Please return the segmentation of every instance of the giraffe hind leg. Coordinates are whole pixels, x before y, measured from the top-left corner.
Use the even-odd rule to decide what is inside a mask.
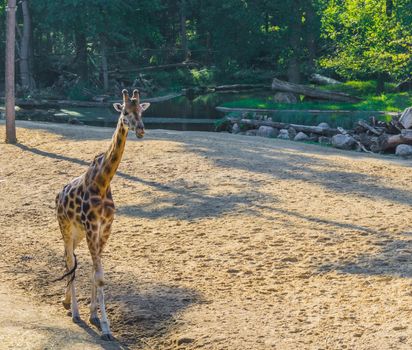
[[[79,323],[80,319],[77,301],[75,293],[75,274],[77,266],[77,261],[76,257],[74,253],[74,242],[73,231],[70,222],[65,218],[61,216],[58,216],[59,225],[63,237],[65,252],[65,261],[67,272],[61,277],[54,281],[58,281],[67,278],[67,283],[65,297],[62,302],[64,309],[71,309],[72,318],[74,322]]]
[[[66,246],[66,260],[67,268],[70,269],[69,272],[72,271],[74,272],[72,274],[68,274],[67,279],[66,293],[63,305],[66,309],[69,304],[70,306],[73,321],[76,323],[80,322],[80,317],[79,310],[76,297],[75,284],[75,272],[77,265],[77,261],[76,257],[74,253],[73,245]]]

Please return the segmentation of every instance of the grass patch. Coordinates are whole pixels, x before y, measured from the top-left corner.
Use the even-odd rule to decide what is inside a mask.
[[[287,109],[306,110],[315,109],[324,110],[344,110],[377,111],[392,111],[399,112],[412,105],[412,94],[407,92],[399,93],[394,92],[395,85],[391,83],[385,84],[386,92],[378,96],[375,95],[376,87],[376,82],[372,81],[351,81],[338,85],[329,85],[318,87],[322,89],[344,92],[352,95],[361,97],[364,100],[356,103],[333,102],[329,101],[321,102],[303,101],[296,104],[275,103],[272,96],[265,98],[253,98],[233,101],[223,104],[224,107],[235,108],[270,109],[281,110]]]
[[[263,98],[254,98],[231,101],[223,104],[222,107],[235,108],[270,109],[281,110],[345,110],[378,111],[392,111],[399,112],[412,105],[412,96],[408,93],[399,93],[397,94],[391,93],[389,94],[383,94],[380,96],[370,96],[366,99],[357,103],[323,102],[301,102],[294,104],[277,103],[273,101],[273,97]]]

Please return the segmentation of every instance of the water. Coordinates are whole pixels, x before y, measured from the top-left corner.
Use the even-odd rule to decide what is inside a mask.
[[[216,107],[228,101],[255,98],[264,98],[268,96],[269,92],[221,94],[214,93],[200,96],[192,101],[183,96],[167,101],[152,104],[150,108],[144,113],[144,120],[146,128],[151,129],[157,128],[177,130],[188,130],[211,131],[215,130],[215,122],[220,118],[224,117],[223,113],[217,111]],[[264,112],[258,113],[271,117],[273,121],[288,123],[308,125],[317,125],[322,122],[326,122],[332,127],[342,127],[349,130],[360,119],[368,120],[373,114],[377,119],[388,121],[391,117],[368,111],[354,111],[349,113],[327,112],[311,113],[307,111],[279,111],[268,113]],[[87,125],[113,127],[117,124],[118,114],[111,106],[106,108],[63,108],[59,110],[43,110],[38,113],[32,112],[28,115],[18,116],[18,119],[66,123],[71,119],[75,118]],[[240,112],[234,114],[240,116]],[[293,105],[289,105],[292,110]]]

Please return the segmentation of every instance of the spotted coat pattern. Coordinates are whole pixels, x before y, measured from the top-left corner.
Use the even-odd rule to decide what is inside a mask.
[[[77,264],[74,252],[79,243],[85,238],[90,252],[93,264],[92,283],[92,291],[90,309],[90,322],[102,329],[102,337],[107,340],[111,340],[112,338],[105,308],[103,287],[104,283],[101,258],[103,250],[110,235],[112,223],[114,218],[115,208],[110,187],[110,183],[118,168],[123,154],[129,129],[133,130],[140,139],[144,134],[144,127],[141,118],[142,111],[148,108],[149,104],[140,104],[138,90],[134,90],[132,99],[129,99],[127,91],[123,89],[123,104],[114,104],[115,108],[121,112],[117,127],[114,133],[109,149],[104,153],[97,155],[84,174],[68,183],[56,197],[56,212],[65,248],[65,258],[68,282],[63,305],[66,309],[71,309],[72,317],[75,322],[80,321],[80,317],[75,292],[75,272]],[[99,306],[101,314],[101,321],[98,317],[97,312]]]

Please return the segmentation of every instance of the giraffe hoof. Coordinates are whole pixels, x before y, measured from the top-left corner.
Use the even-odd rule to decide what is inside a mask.
[[[72,317],[73,322],[77,324],[81,323],[81,319],[80,316],[74,316],[76,317]]]
[[[101,335],[101,339],[105,341],[111,341],[115,340],[113,336],[109,333],[105,334],[103,334]]]
[[[98,317],[90,317],[89,320],[90,323],[95,326],[99,329],[101,329],[100,321]]]
[[[71,308],[71,304],[70,302],[68,303],[64,301],[62,301],[63,306],[66,310],[70,310]]]

